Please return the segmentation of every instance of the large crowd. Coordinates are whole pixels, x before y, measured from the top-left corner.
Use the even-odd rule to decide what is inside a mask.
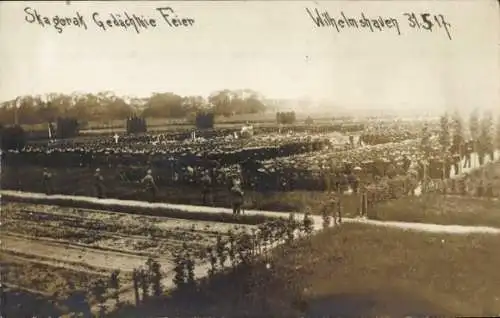
[[[284,129],[280,133],[258,134],[249,138],[243,138],[232,131],[221,130],[210,136],[167,134],[149,134],[141,136],[113,136],[50,144],[30,144],[23,151],[4,153],[4,159],[8,164],[20,166],[27,165],[41,165],[48,168],[75,167],[87,167],[93,171],[100,168],[113,168],[124,182],[135,182],[151,178],[156,186],[188,185],[193,187],[234,186],[234,180],[238,180],[240,190],[249,189],[260,192],[306,190],[343,192],[348,191],[357,192],[362,189],[388,184],[394,185],[392,193],[398,186],[403,194],[411,192],[425,179],[449,179],[452,174],[458,174],[462,168],[461,160],[465,159],[465,167],[470,166],[470,155],[474,149],[467,146],[460,152],[442,152],[438,136],[432,132],[424,151],[421,137],[415,132],[421,129],[421,124],[404,125],[398,130],[397,126],[370,125],[359,135],[328,132],[315,134],[291,132]],[[367,142],[368,135],[371,140]]]
[[[22,152],[11,152],[5,153],[4,158],[9,164],[21,166],[26,165],[41,165],[49,167],[80,167],[85,166],[94,167],[139,166],[161,169],[168,169],[173,165],[178,166],[207,168],[212,167],[228,166],[242,163],[246,161],[262,161],[272,158],[283,156],[289,156],[306,152],[318,151],[331,143],[334,138],[328,134],[311,137],[304,134],[298,135],[259,135],[249,139],[237,138],[233,135],[210,139],[201,138],[185,139],[181,141],[167,139],[157,136],[153,142],[141,142],[133,143],[117,139],[104,147],[102,141],[73,144],[69,143],[57,144],[45,144],[29,145],[24,148]]]

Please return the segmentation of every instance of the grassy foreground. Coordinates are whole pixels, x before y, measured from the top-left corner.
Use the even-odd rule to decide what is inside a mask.
[[[500,200],[473,197],[457,196],[446,196],[438,194],[427,194],[419,197],[404,197],[397,200],[388,201],[380,204],[375,207],[377,217],[381,220],[387,220],[413,222],[443,224],[466,225],[472,226],[475,225],[483,226],[500,227]]]
[[[313,316],[368,316],[383,315],[396,316],[419,315],[474,316],[497,316],[500,312],[500,254],[495,252],[500,250],[500,237],[492,235],[457,235],[420,233],[355,224],[345,224],[341,227],[329,229],[305,241],[296,242],[292,247],[276,249],[270,269],[260,263],[251,268],[242,268],[201,285],[198,291],[183,294],[175,292],[170,295],[138,307],[123,307],[114,317],[177,316],[185,317],[192,316],[278,316],[282,317]]]

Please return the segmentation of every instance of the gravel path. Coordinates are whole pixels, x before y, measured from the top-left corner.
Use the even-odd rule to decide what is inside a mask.
[[[453,233],[458,234],[471,233],[500,234],[500,229],[496,228],[477,226],[469,226],[447,225],[408,222],[379,221],[362,219],[363,218],[344,218],[343,221],[347,223],[362,223],[377,226],[383,226],[408,230],[413,230],[438,233]],[[102,204],[103,210],[109,205],[113,205],[136,206],[164,208],[181,210],[187,213],[192,212],[217,213],[232,213],[232,210],[227,208],[219,208],[200,206],[181,205],[162,203],[153,203],[137,201],[112,199],[99,199],[91,197],[72,196],[62,195],[53,195],[49,197],[60,199],[70,199],[83,202],[92,202]],[[23,198],[49,198],[44,194],[5,190],[0,192],[2,195],[6,195]],[[271,211],[245,210],[245,214],[252,215],[266,215],[272,217],[287,217],[288,213]],[[313,216],[316,229],[320,229],[322,225],[322,220],[321,216],[315,215]],[[303,213],[296,213],[296,218],[302,218]]]

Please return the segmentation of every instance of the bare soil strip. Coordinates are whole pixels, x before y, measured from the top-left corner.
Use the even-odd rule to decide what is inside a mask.
[[[410,230],[424,232],[458,234],[500,234],[500,228],[489,227],[483,226],[473,226],[451,225],[434,224],[424,223],[405,222],[391,221],[381,221],[358,218],[359,219],[345,219],[344,221],[347,223],[362,223],[376,226],[380,226],[403,229],[404,230]]]
[[[57,258],[57,261],[71,263],[84,263],[89,265],[89,266],[110,271],[117,269],[127,272],[132,272],[134,268],[137,268],[145,264],[148,257],[101,250],[97,250],[90,248],[73,246],[69,244],[64,245],[59,243],[49,242],[38,242],[34,240],[8,236],[2,236],[2,250],[15,252],[23,254],[29,253],[30,255],[37,256],[43,259],[50,258]],[[168,266],[166,262],[161,265]],[[170,268],[163,268],[168,271]]]
[[[97,202],[103,205],[103,210],[108,204],[130,206],[142,206],[172,208],[188,212],[201,211],[205,213],[232,213],[232,209],[206,207],[200,206],[178,205],[162,203],[154,203],[135,201],[112,199],[100,199],[87,197],[56,195],[52,196],[47,196],[44,194],[24,192],[8,191],[1,191],[0,193],[15,197],[36,198],[64,198],[71,199],[75,201]],[[454,233],[458,234],[471,233],[477,233],[500,234],[500,229],[476,226],[463,226],[451,225],[429,224],[405,222],[377,221],[353,218],[344,218],[343,222],[360,222],[377,226],[388,226],[408,230],[413,230],[438,233]],[[265,215],[271,217],[285,217],[288,213],[268,211],[246,210],[245,213],[251,215]],[[317,228],[321,226],[322,220],[321,216],[313,215],[315,225]],[[302,213],[297,213],[297,217],[301,217]]]

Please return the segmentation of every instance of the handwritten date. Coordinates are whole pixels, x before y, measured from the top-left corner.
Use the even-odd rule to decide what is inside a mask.
[[[418,14],[413,12],[409,13],[404,13],[408,21],[409,27],[416,29],[421,29],[426,30],[431,32],[436,29],[444,29],[447,35],[450,40],[452,39],[450,31],[451,31],[451,25],[442,14],[438,14],[422,13]]]

